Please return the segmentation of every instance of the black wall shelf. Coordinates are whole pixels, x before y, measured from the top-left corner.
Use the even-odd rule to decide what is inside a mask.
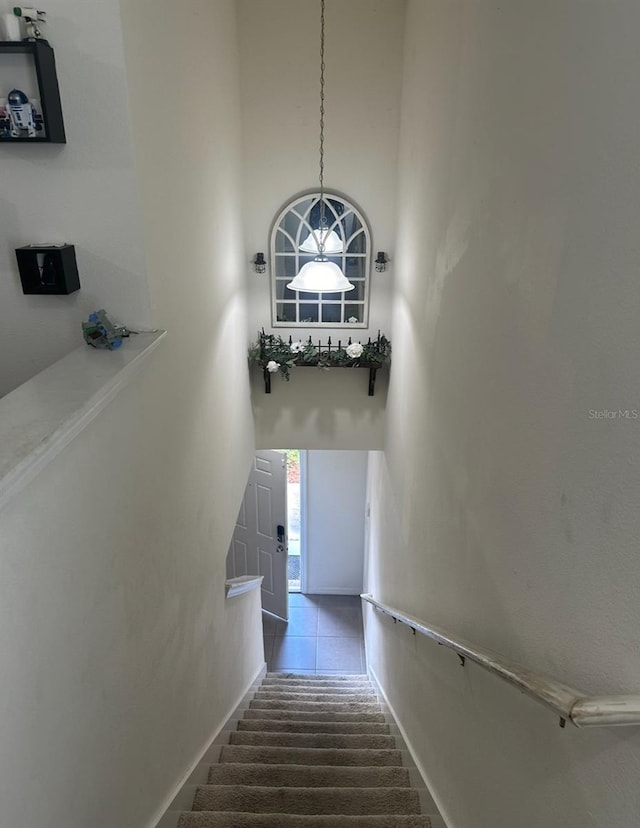
[[[23,290],[23,294],[61,294],[68,295],[80,289],[80,284],[74,245],[65,244],[57,246],[45,246],[41,245],[20,247],[15,250]]]
[[[43,137],[0,137],[0,143],[66,143],[66,139],[55,62],[54,51],[47,41],[39,39],[37,40],[9,41],[0,41],[0,55],[31,55],[33,59],[38,88],[39,100],[45,133]],[[11,88],[11,79],[4,80],[0,75],[0,97],[6,97]]]
[[[259,332],[257,341],[249,350],[249,361],[258,365],[263,371],[265,394],[271,394],[271,373],[269,366],[277,368],[273,373],[279,374],[286,380],[290,379],[292,367],[314,367],[321,369],[346,368],[364,368],[369,370],[368,396],[374,396],[377,371],[391,363],[391,342],[379,331],[376,339],[369,338],[365,344],[352,342],[351,337],[343,348],[342,342],[332,343],[331,336],[325,344],[319,340],[316,346],[310,336],[306,344],[301,341],[294,344],[290,335],[288,342],[276,334],[266,334],[264,328]]]
[[[352,370],[355,368],[369,368],[368,396],[374,396],[375,390],[375,384],[377,371],[384,366],[379,363],[361,362],[354,366],[346,365],[332,365],[325,370],[332,370],[335,368],[348,368]],[[263,372],[265,391],[266,395],[271,393],[271,378],[272,374],[264,367]],[[318,368],[317,363],[313,363],[297,361],[294,364],[299,367],[314,367]]]

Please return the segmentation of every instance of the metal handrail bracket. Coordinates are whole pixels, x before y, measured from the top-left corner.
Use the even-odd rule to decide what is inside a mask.
[[[361,594],[361,599],[387,615],[442,645],[456,652],[464,665],[467,659],[506,681],[524,693],[550,708],[559,715],[562,728],[568,720],[577,727],[640,725],[640,694],[592,697],[552,678],[536,672],[508,659],[500,654],[457,637],[443,629],[426,623],[378,601],[371,594]]]

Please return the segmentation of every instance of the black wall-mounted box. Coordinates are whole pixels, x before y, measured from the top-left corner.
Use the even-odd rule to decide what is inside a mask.
[[[24,294],[70,294],[80,289],[80,284],[75,253],[75,247],[71,245],[59,246],[27,246],[15,249],[21,281]]]
[[[65,130],[56,71],[54,51],[46,40],[39,39],[35,40],[9,41],[0,41],[0,55],[17,56],[27,55],[33,61],[45,134],[30,138],[25,136],[17,137],[0,135],[0,143],[20,142],[35,143],[66,143]],[[0,79],[0,87],[4,98],[12,87],[12,74],[5,63],[5,74]]]

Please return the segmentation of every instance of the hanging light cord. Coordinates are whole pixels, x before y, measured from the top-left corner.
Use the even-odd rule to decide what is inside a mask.
[[[324,256],[324,248],[323,229],[325,225],[324,182],[324,138],[325,92],[324,93],[325,82],[325,0],[321,0],[321,16],[320,21],[321,25],[320,40],[320,147],[319,170],[320,196],[320,226],[318,247],[320,257]]]

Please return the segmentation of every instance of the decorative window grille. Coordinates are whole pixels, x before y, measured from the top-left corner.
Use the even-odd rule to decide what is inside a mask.
[[[342,253],[326,253],[328,259],[339,266],[355,288],[346,293],[303,293],[290,290],[286,286],[307,262],[312,261],[317,252],[308,252],[301,249],[312,232],[320,228],[320,192],[304,195],[287,204],[275,220],[271,238],[272,327],[303,328],[319,327],[330,328],[342,327],[363,328],[368,327],[370,261],[371,257],[370,233],[365,219],[355,207],[343,198],[325,191],[324,196],[326,232],[334,231],[342,243]]]

